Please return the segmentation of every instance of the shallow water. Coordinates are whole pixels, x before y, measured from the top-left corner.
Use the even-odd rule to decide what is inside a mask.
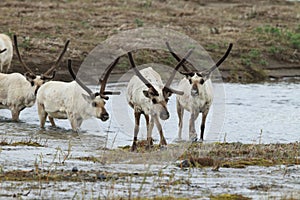
[[[299,166],[249,167],[242,169],[220,169],[220,172],[212,172],[210,168],[186,171],[176,167],[170,159],[168,163],[149,165],[149,162],[133,164],[127,164],[120,157],[120,162],[116,161],[102,164],[79,160],[74,158],[93,156],[101,158],[105,153],[104,147],[111,148],[132,144],[133,112],[126,103],[123,86],[111,85],[122,91],[122,95],[111,97],[107,104],[107,109],[112,117],[105,123],[97,119],[91,119],[84,122],[80,134],[72,133],[68,120],[56,120],[57,128],[51,128],[48,122],[44,130],[39,128],[39,122],[35,106],[24,110],[21,114],[21,123],[9,122],[10,112],[6,110],[0,110],[0,141],[36,141],[45,146],[41,147],[19,146],[2,146],[0,153],[0,171],[23,170],[31,170],[38,166],[43,169],[56,169],[70,170],[75,166],[82,170],[93,170],[117,172],[138,172],[151,171],[157,173],[162,170],[167,176],[160,178],[156,176],[147,177],[144,184],[144,177],[134,177],[105,182],[87,182],[83,183],[71,182],[49,182],[45,183],[35,182],[28,183],[22,182],[5,181],[0,183],[0,197],[5,198],[10,195],[24,191],[33,190],[26,198],[62,198],[69,199],[75,196],[89,199],[94,197],[133,196],[150,196],[172,195],[184,197],[207,197],[211,194],[232,193],[242,194],[257,199],[270,199],[291,195],[295,197],[300,194],[300,171]],[[214,85],[215,89],[219,91],[209,114],[205,136],[205,142],[214,142],[271,143],[288,143],[300,140],[299,126],[300,122],[300,84],[288,83],[281,83],[271,84],[251,84],[247,85],[235,84]],[[177,119],[175,105],[175,97],[172,97],[169,102],[170,119],[162,122],[166,138],[168,143],[173,143],[177,136]],[[187,129],[189,116],[186,111],[184,118],[184,139],[188,139]],[[172,185],[167,185],[173,175],[175,180],[181,180],[186,184]],[[139,139],[146,138],[146,130],[142,120]],[[159,139],[157,132],[154,127],[153,135],[157,143]],[[66,162],[62,162],[67,154],[70,149],[71,153]],[[222,97],[222,90],[227,95]],[[178,154],[174,154],[174,162]]]
[[[207,142],[217,141],[221,142],[225,141],[230,142],[255,143],[261,142],[262,143],[285,143],[299,141],[300,137],[299,124],[300,126],[300,84],[290,83],[282,83],[250,84],[246,85],[238,84],[229,84],[227,83],[223,85],[217,84],[213,85],[218,91],[225,92],[225,96],[217,96],[210,111],[207,122],[206,131],[204,137]],[[91,119],[84,122],[81,128],[82,133],[98,136],[104,136],[109,135],[108,144],[108,148],[131,144],[134,124],[133,117],[133,110],[127,105],[125,95],[125,88],[117,85],[117,89],[122,91],[121,96],[111,96],[106,106],[111,118],[107,122],[103,122],[97,119]],[[20,117],[23,123],[5,123],[10,117],[10,112],[7,110],[0,110],[0,135],[3,136],[7,134],[16,132],[21,133],[31,132],[34,137],[34,132],[38,133],[42,131],[38,128],[39,120],[37,115],[36,106],[23,110]],[[177,138],[177,122],[178,124],[175,101],[175,96],[172,96],[169,102],[168,108],[170,112],[170,118],[166,121],[161,121],[167,141],[170,143]],[[67,137],[71,134],[69,120],[56,120],[56,124],[60,128],[57,132],[62,133],[61,137]],[[188,127],[189,113],[185,111],[184,120],[183,138],[188,140]],[[140,139],[146,139],[146,131],[144,119],[141,117],[141,129],[139,135]],[[155,139],[159,139],[157,131],[154,127],[153,135]],[[47,130],[51,130],[49,122],[46,124]],[[199,127],[199,123],[201,116],[200,114],[196,127]],[[198,129],[197,128],[199,138],[199,128]]]

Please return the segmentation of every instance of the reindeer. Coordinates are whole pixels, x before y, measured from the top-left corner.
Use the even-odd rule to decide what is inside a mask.
[[[176,104],[179,121],[178,125],[179,127],[178,135],[178,139],[181,140],[182,134],[182,128],[183,122],[182,122],[184,111],[185,110],[191,113],[190,117],[189,126],[189,139],[194,142],[197,141],[197,133],[195,129],[195,121],[198,117],[199,113],[202,113],[202,118],[200,130],[201,130],[200,141],[201,142],[203,141],[206,119],[211,105],[213,100],[213,92],[212,83],[210,77],[212,72],[220,66],[225,60],[228,56],[232,48],[231,42],[226,52],[220,60],[213,66],[206,70],[200,71],[188,71],[187,67],[183,65],[185,70],[189,72],[179,72],[186,76],[179,82],[178,89],[184,91],[184,95],[176,95]],[[166,43],[169,50],[175,59],[179,62],[180,57],[173,51],[168,43]]]
[[[6,71],[5,72],[7,73],[10,68],[13,55],[13,47],[12,42],[9,36],[8,36],[4,34],[0,34],[0,49],[6,49],[6,52],[0,54],[0,72]],[[4,69],[5,68],[7,69]]]
[[[128,53],[129,60],[132,68],[136,75],[131,78],[128,84],[127,89],[127,99],[129,106],[134,109],[135,123],[133,143],[131,147],[131,151],[137,151],[137,138],[139,130],[140,120],[141,113],[145,117],[147,129],[147,143],[146,150],[153,146],[152,133],[154,122],[159,132],[160,138],[160,146],[168,145],[163,134],[162,127],[160,123],[159,118],[162,120],[167,120],[169,117],[169,113],[167,107],[167,103],[170,96],[174,93],[178,95],[182,95],[184,93],[170,88],[171,83],[175,76],[175,74],[178,69],[191,54],[193,50],[190,50],[182,60],[178,63],[173,72],[168,80],[165,85],[162,82],[160,75],[150,67],[146,68],[141,71],[137,70],[131,52]]]
[[[103,121],[109,120],[109,115],[105,108],[105,101],[103,100],[108,100],[108,95],[120,94],[120,92],[115,92],[105,91],[106,84],[109,76],[111,72],[114,67],[118,62],[119,58],[117,58],[106,70],[102,79],[100,79],[101,85],[100,92],[93,93],[86,85],[77,78],[72,68],[71,60],[68,60],[68,68],[70,73],[72,77],[75,81],[70,82],[52,81],[44,84],[37,93],[37,97],[38,113],[40,121],[40,127],[44,128],[45,123],[47,115],[52,126],[56,126],[53,118],[62,119],[68,119],[71,124],[72,130],[78,132],[83,120],[93,117],[99,118]]]
[[[55,75],[55,69],[59,64],[61,62],[62,58],[66,51],[69,43],[69,39],[65,44],[64,48],[57,60],[46,72],[40,75],[36,75],[23,61],[18,48],[17,37],[18,36],[14,35],[14,42],[17,55],[20,62],[22,66],[27,72],[23,75],[19,73],[15,73],[7,74],[0,73],[0,109],[7,109],[11,110],[12,116],[12,121],[18,121],[20,112],[27,107],[33,106],[35,102],[37,92],[41,85],[48,81],[53,79]]]

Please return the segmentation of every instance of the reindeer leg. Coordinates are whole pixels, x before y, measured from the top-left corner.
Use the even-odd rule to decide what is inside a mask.
[[[135,119],[135,123],[134,134],[133,143],[131,147],[131,151],[133,152],[137,151],[137,145],[136,147],[138,132],[139,132],[140,120],[141,112],[137,111],[134,112]]]
[[[14,108],[14,109],[11,110],[12,117],[12,121],[16,122],[19,121],[19,117],[20,111],[19,110]]]
[[[149,124],[147,128],[147,141],[148,143],[146,147],[146,150],[148,150],[152,147],[153,147],[152,131],[153,130],[154,122],[154,116],[151,115],[150,123]]]
[[[79,132],[78,120],[77,122],[76,118],[70,118],[69,121],[70,119],[71,126],[73,131],[77,133]]]
[[[179,119],[178,128],[179,126],[178,133],[178,140],[180,141],[182,138],[182,134],[183,118],[184,110],[182,106],[180,104],[178,100],[176,104],[178,119]]]
[[[48,116],[48,118],[51,124],[51,126],[56,127],[54,120],[54,118],[50,116]]]
[[[189,139],[193,142],[197,141],[197,133],[195,129],[195,121],[197,118],[199,114],[199,112],[193,112],[192,110],[191,115],[191,116],[189,124]]]
[[[203,140],[205,127],[206,120],[208,113],[208,109],[206,112],[205,110],[202,114],[202,120],[200,129],[201,129],[200,141],[201,143],[204,139]]]
[[[44,108],[44,105],[39,103],[38,104],[38,113],[40,121],[40,128],[44,128],[47,116],[47,114]]]
[[[145,119],[146,123],[146,126],[148,130],[149,122],[149,115],[144,114]]]
[[[81,118],[77,118],[77,121],[78,127],[81,127],[81,125],[83,121],[84,120],[80,117]]]
[[[3,72],[3,62],[0,61],[0,72]]]
[[[160,123],[158,118],[157,115],[153,118],[155,119],[155,123],[160,135],[160,146],[166,146],[167,144],[166,140],[163,134],[161,123]]]
[[[144,115],[146,123],[147,130],[147,132],[149,127],[150,121],[149,115],[145,114]],[[150,144],[152,147],[153,143],[153,140],[151,140]]]

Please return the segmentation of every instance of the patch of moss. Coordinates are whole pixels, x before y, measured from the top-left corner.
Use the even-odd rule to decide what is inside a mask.
[[[213,196],[214,195],[210,196],[210,199],[212,200],[249,200],[252,198],[245,197],[241,195],[237,194],[219,194],[221,195]]]
[[[181,198],[170,196],[165,196],[163,197],[158,197],[148,198],[146,197],[142,198],[144,197],[139,198],[135,198],[132,200],[189,200],[189,198]]]
[[[243,168],[250,165],[265,166],[269,166],[281,164],[299,164],[299,157],[300,145],[298,142],[286,144],[245,144],[237,142],[238,143],[225,143],[203,144],[193,144],[189,147],[187,151],[182,154],[179,159],[188,161],[188,167],[213,166],[214,162],[218,161],[219,165],[224,167]],[[202,155],[206,152],[205,156]]]
[[[85,157],[76,157],[75,159],[83,161],[90,161],[95,163],[100,161],[99,160],[99,159],[93,156],[89,156]]]
[[[30,140],[26,141],[9,142],[8,142],[4,140],[0,142],[0,146],[28,146],[39,147],[43,147],[46,145],[43,145],[40,143],[39,142]]]

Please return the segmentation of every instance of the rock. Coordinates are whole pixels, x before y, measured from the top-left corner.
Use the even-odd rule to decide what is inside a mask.
[[[72,170],[72,172],[76,173],[77,171],[78,173],[78,168],[77,167],[73,167]]]
[[[102,181],[106,180],[107,177],[103,174],[98,174],[97,176],[97,180],[98,179]]]
[[[178,166],[178,167],[183,168],[191,167],[191,164],[189,160],[183,160]]]

